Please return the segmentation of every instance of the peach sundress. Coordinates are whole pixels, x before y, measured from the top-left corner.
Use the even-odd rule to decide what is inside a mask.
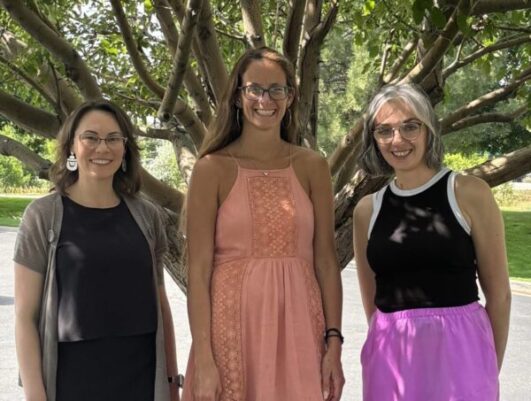
[[[321,295],[313,265],[313,244],[314,222],[313,205],[298,180],[292,167],[290,155],[290,167],[273,170],[259,170],[243,168],[236,159],[238,175],[229,194],[218,210],[216,227],[214,265],[211,282],[211,331],[212,347],[222,386],[221,401],[239,401],[322,400],[321,379],[321,361],[324,350],[324,320]],[[184,388],[183,401],[192,401],[194,362],[192,345]]]

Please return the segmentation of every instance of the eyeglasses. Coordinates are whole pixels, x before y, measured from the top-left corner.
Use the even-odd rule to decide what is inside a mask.
[[[415,121],[411,121],[409,122],[403,123],[397,126],[390,126],[384,125],[376,127],[373,131],[373,135],[376,141],[383,144],[387,144],[393,141],[394,136],[397,129],[402,138],[406,140],[411,141],[415,140],[420,134],[423,123]]]
[[[271,100],[284,100],[292,93],[293,89],[288,86],[274,85],[267,89],[257,85],[246,85],[239,88],[247,99],[253,101],[260,100],[264,95],[267,92]]]
[[[82,133],[79,137],[81,143],[86,147],[90,149],[96,149],[103,140],[109,149],[117,149],[123,147],[127,141],[127,138],[121,135],[117,134],[111,134],[105,138],[101,138],[94,134],[86,133]]]

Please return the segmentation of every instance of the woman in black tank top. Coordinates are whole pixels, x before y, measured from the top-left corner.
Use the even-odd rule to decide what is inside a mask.
[[[363,149],[360,162],[367,175],[393,177],[389,184],[376,193],[363,198],[354,209],[354,249],[363,303],[370,328],[361,354],[364,401],[444,401],[461,399],[469,401],[496,401],[499,395],[498,376],[507,340],[509,321],[510,295],[502,218],[489,187],[484,181],[472,176],[460,176],[441,166],[443,154],[438,122],[428,97],[415,86],[403,84],[386,86],[377,93],[369,104],[363,135]],[[479,304],[476,276],[485,295],[485,307]]]
[[[167,244],[161,216],[153,204],[137,196],[140,186],[139,150],[133,135],[134,129],[125,112],[115,105],[104,100],[82,104],[67,118],[58,135],[58,160],[52,169],[51,178],[55,185],[55,191],[28,206],[19,230],[15,252],[15,274],[17,321],[16,338],[22,384],[27,399],[54,401],[171,401],[178,400],[178,388],[167,380],[177,375],[173,327],[168,301],[164,288],[162,263]]]

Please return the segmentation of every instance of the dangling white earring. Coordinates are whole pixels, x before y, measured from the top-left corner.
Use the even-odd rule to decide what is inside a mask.
[[[127,171],[127,163],[125,157],[124,157],[121,164],[121,168],[124,173]]]
[[[67,158],[66,165],[67,170],[72,171],[72,172],[77,170],[78,168],[78,162],[73,152],[70,152],[70,156]]]

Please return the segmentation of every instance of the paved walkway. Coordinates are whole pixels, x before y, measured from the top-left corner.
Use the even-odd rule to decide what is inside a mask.
[[[511,333],[504,368],[501,375],[502,389],[502,401],[524,401],[531,400],[531,321],[531,283],[513,283],[514,294]],[[16,233],[15,229],[0,228],[0,401],[23,401],[23,392],[17,385],[17,369],[14,340],[13,276],[12,253]],[[343,331],[346,337],[343,352],[343,360],[345,375],[347,381],[342,400],[351,401],[361,401],[361,384],[359,354],[367,328],[362,310],[355,269],[351,265],[342,272],[344,295]],[[172,309],[178,348],[178,359],[180,371],[184,373],[191,341],[188,324],[185,298],[176,285],[173,285],[170,277],[166,275],[167,290]]]

